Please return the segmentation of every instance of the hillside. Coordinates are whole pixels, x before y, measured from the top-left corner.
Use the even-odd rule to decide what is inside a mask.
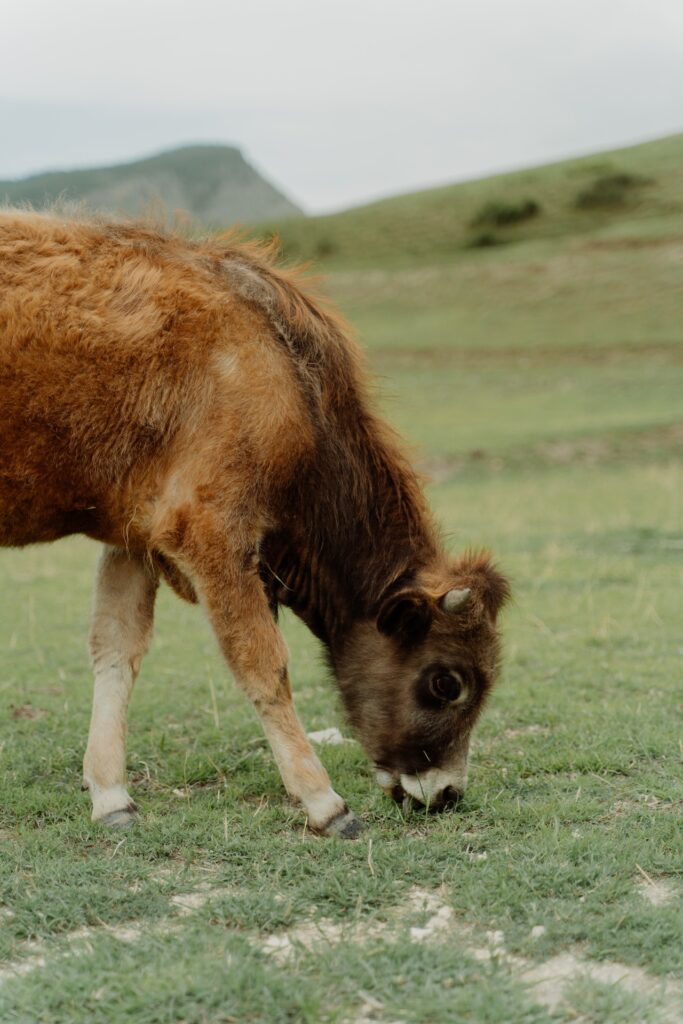
[[[363,265],[389,262],[407,264],[451,257],[469,249],[492,248],[514,242],[606,231],[636,236],[643,231],[667,233],[683,232],[683,133],[648,143],[492,177],[403,195],[331,215],[259,224],[260,234],[278,233],[288,256],[332,264]]]
[[[259,225],[260,232],[279,231],[287,257],[312,260],[314,271],[323,271],[326,291],[349,319],[381,381],[390,418],[432,461],[439,476],[461,466],[482,470],[489,456],[495,465],[551,458],[619,459],[629,452],[644,458],[680,449],[683,366],[683,134],[630,148],[394,198],[330,216]]]
[[[39,208],[59,198],[86,202],[90,207],[135,216],[163,209],[169,212],[184,211],[197,221],[212,227],[238,222],[251,222],[268,218],[291,217],[301,213],[300,209],[262,177],[244,158],[239,149],[230,146],[204,145],[184,147],[133,162],[107,167],[46,173],[15,181],[0,181],[0,201],[13,203],[28,202]]]

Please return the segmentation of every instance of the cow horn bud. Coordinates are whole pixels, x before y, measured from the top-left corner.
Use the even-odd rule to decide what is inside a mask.
[[[470,587],[461,589],[452,589],[442,598],[442,606],[443,610],[449,613],[454,613],[464,610],[469,602],[471,591]]]

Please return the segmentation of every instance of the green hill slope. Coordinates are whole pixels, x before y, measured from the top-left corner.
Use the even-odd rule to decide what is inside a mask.
[[[641,231],[667,233],[683,231],[683,133],[632,147],[483,179],[404,195],[327,216],[261,224],[258,231],[279,233],[286,253],[295,258],[345,264],[375,264],[388,261],[408,263],[453,255],[467,249],[492,247],[506,243],[607,230],[636,237]]]
[[[236,222],[251,222],[267,218],[290,217],[301,213],[298,207],[278,191],[246,162],[239,149],[229,146],[205,145],[185,147],[133,162],[109,167],[46,173],[16,181],[0,181],[0,200],[12,203],[28,202],[39,208],[59,198],[85,202],[93,208],[135,216],[162,208],[170,213],[183,210],[205,225],[218,226]]]
[[[286,256],[308,260],[325,275],[325,288],[352,323],[381,381],[389,417],[431,460],[439,475],[541,460],[652,458],[680,451],[683,380],[683,134],[622,150],[403,196],[329,216],[271,223],[257,230],[280,232]]]

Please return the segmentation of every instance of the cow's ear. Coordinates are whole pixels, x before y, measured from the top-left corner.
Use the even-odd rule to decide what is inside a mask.
[[[510,600],[511,590],[509,581],[497,568],[491,561],[486,561],[481,569],[482,581],[483,581],[482,596],[485,607],[494,623],[502,607]]]
[[[458,581],[458,587],[470,589],[472,593],[471,605],[474,613],[484,611],[494,623],[501,609],[511,597],[510,583],[493,562],[487,551],[465,553],[453,566],[453,575]],[[460,589],[459,594],[464,592]]]
[[[432,623],[432,605],[428,596],[417,590],[399,592],[382,601],[377,618],[377,627],[379,631],[404,643],[418,642],[425,637]]]

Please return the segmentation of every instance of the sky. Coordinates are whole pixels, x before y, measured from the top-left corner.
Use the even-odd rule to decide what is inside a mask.
[[[81,0],[2,0],[0,24],[0,180],[45,170],[120,162],[193,141],[239,144],[247,159],[308,212],[325,212],[383,196],[604,149],[683,130],[683,2],[677,0],[324,0],[118,0],[115,5]]]

